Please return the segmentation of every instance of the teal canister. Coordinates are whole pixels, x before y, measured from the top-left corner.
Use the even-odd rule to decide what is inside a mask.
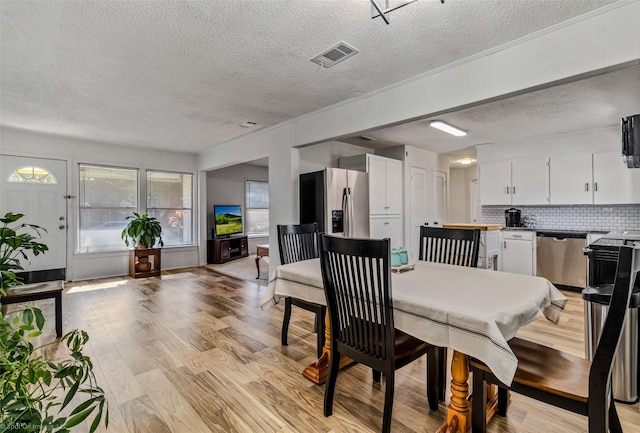
[[[400,266],[401,266],[402,262],[401,261],[401,254],[399,249],[392,249],[391,252],[391,266],[395,267]]]
[[[400,260],[401,264],[404,265],[408,264],[408,254],[407,250],[403,248],[399,248]]]

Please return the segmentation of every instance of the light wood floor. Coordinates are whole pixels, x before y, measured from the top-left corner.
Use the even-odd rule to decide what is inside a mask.
[[[90,334],[88,353],[93,359],[98,380],[108,394],[110,405],[110,433],[260,432],[378,432],[381,426],[384,388],[372,383],[370,370],[359,365],[347,368],[338,377],[333,417],[325,418],[322,412],[324,386],[316,386],[301,376],[302,369],[314,359],[313,316],[294,307],[288,348],[279,344],[283,308],[279,305],[262,311],[259,307],[265,288],[254,283],[223,276],[205,268],[190,268],[178,271],[163,272],[162,278],[139,279],[113,278],[67,284],[64,297],[64,329],[83,328]],[[392,427],[393,432],[434,432],[446,417],[446,405],[442,404],[437,412],[429,412],[425,394],[425,364],[423,359],[397,372]],[[514,394],[507,418],[494,417],[487,430],[494,433],[586,432],[586,418],[547,406]],[[583,355],[583,306],[579,294],[570,294],[570,304],[558,327],[542,319],[522,329],[519,335]],[[640,406],[618,404],[625,432],[640,432]],[[40,301],[39,305],[49,316],[46,338],[54,338],[51,301]],[[61,349],[53,347],[46,355],[60,357]]]

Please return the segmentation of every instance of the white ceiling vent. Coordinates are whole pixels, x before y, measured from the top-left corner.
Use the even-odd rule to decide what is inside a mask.
[[[328,68],[358,53],[359,51],[345,42],[341,42],[325,51],[311,60],[311,61],[321,65]]]

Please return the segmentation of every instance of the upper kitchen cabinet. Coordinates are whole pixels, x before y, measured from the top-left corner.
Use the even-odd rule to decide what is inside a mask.
[[[593,200],[594,204],[625,204],[640,203],[640,169],[628,169],[623,161],[620,152],[614,151],[612,152],[602,152],[593,154]]]
[[[640,170],[629,169],[623,164],[620,152],[616,151],[555,156],[550,157],[550,204],[623,204],[640,203]]]
[[[550,204],[593,204],[592,183],[592,157],[590,153],[588,154],[574,154],[550,157]]]
[[[479,166],[480,189],[480,199],[482,205],[539,205],[548,203],[549,189],[548,158],[542,158],[484,163]]]
[[[402,161],[369,154],[367,156],[367,170],[369,179],[370,214],[382,214],[386,215],[402,213],[402,196],[403,192],[402,181]]]
[[[372,154],[363,154],[354,156],[342,158],[339,161],[340,168],[351,169],[365,171],[369,174],[369,213],[377,215],[402,215],[403,184],[402,165],[402,161]]]

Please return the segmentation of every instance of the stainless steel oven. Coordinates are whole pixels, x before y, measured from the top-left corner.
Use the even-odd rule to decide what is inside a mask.
[[[586,245],[586,232],[537,231],[536,246],[536,275],[544,277],[560,288],[580,291],[587,286],[587,258],[583,252]]]

